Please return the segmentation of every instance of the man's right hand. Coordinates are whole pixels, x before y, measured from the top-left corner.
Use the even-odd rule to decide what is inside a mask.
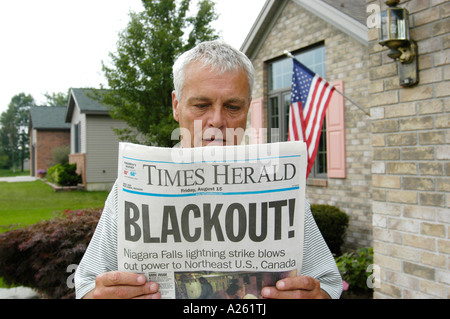
[[[84,296],[85,299],[160,299],[161,297],[158,284],[154,282],[146,282],[145,276],[137,274],[124,272],[115,271],[101,274],[96,277],[96,285],[94,289]]]

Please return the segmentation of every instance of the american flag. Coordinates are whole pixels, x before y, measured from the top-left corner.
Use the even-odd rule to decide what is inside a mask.
[[[322,78],[309,69],[294,58],[294,62],[291,92],[291,101],[289,119],[289,141],[296,141],[298,140],[306,142],[308,158],[307,175],[308,178],[316,156],[324,118],[326,111],[335,88]]]

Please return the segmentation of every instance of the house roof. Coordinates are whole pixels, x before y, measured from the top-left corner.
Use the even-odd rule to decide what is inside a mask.
[[[109,114],[109,108],[107,105],[100,103],[96,97],[98,97],[98,94],[101,94],[102,90],[95,89],[77,88],[72,88],[70,92],[65,121],[70,123],[76,103],[81,113],[92,114]]]
[[[368,45],[368,29],[365,22],[366,18],[366,0],[317,0],[313,1],[309,0],[267,0],[259,15],[243,43],[241,49],[250,59],[254,58],[261,44],[265,39],[288,2],[292,1],[314,14],[365,45]]]
[[[70,130],[70,124],[65,122],[66,107],[62,106],[46,107],[48,106],[34,106],[30,108],[30,126],[34,129],[60,130]]]

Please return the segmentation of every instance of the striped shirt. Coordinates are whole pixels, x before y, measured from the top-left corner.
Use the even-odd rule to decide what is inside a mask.
[[[118,189],[116,182],[105,203],[103,212],[91,241],[75,273],[75,281],[76,297],[81,298],[87,293],[95,288],[95,279],[97,275],[106,272],[118,270],[117,233]],[[336,299],[340,297],[342,290],[342,280],[333,257],[320,232],[315,222],[311,212],[309,203],[306,203],[305,212],[303,257],[302,272],[302,276],[310,276],[317,279],[320,283],[322,289],[328,293],[330,297]]]

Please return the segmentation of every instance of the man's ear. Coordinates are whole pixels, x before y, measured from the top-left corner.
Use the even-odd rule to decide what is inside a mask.
[[[179,111],[178,107],[179,105],[178,100],[176,96],[175,91],[174,90],[172,93],[172,102],[173,116],[176,121],[179,122]]]

